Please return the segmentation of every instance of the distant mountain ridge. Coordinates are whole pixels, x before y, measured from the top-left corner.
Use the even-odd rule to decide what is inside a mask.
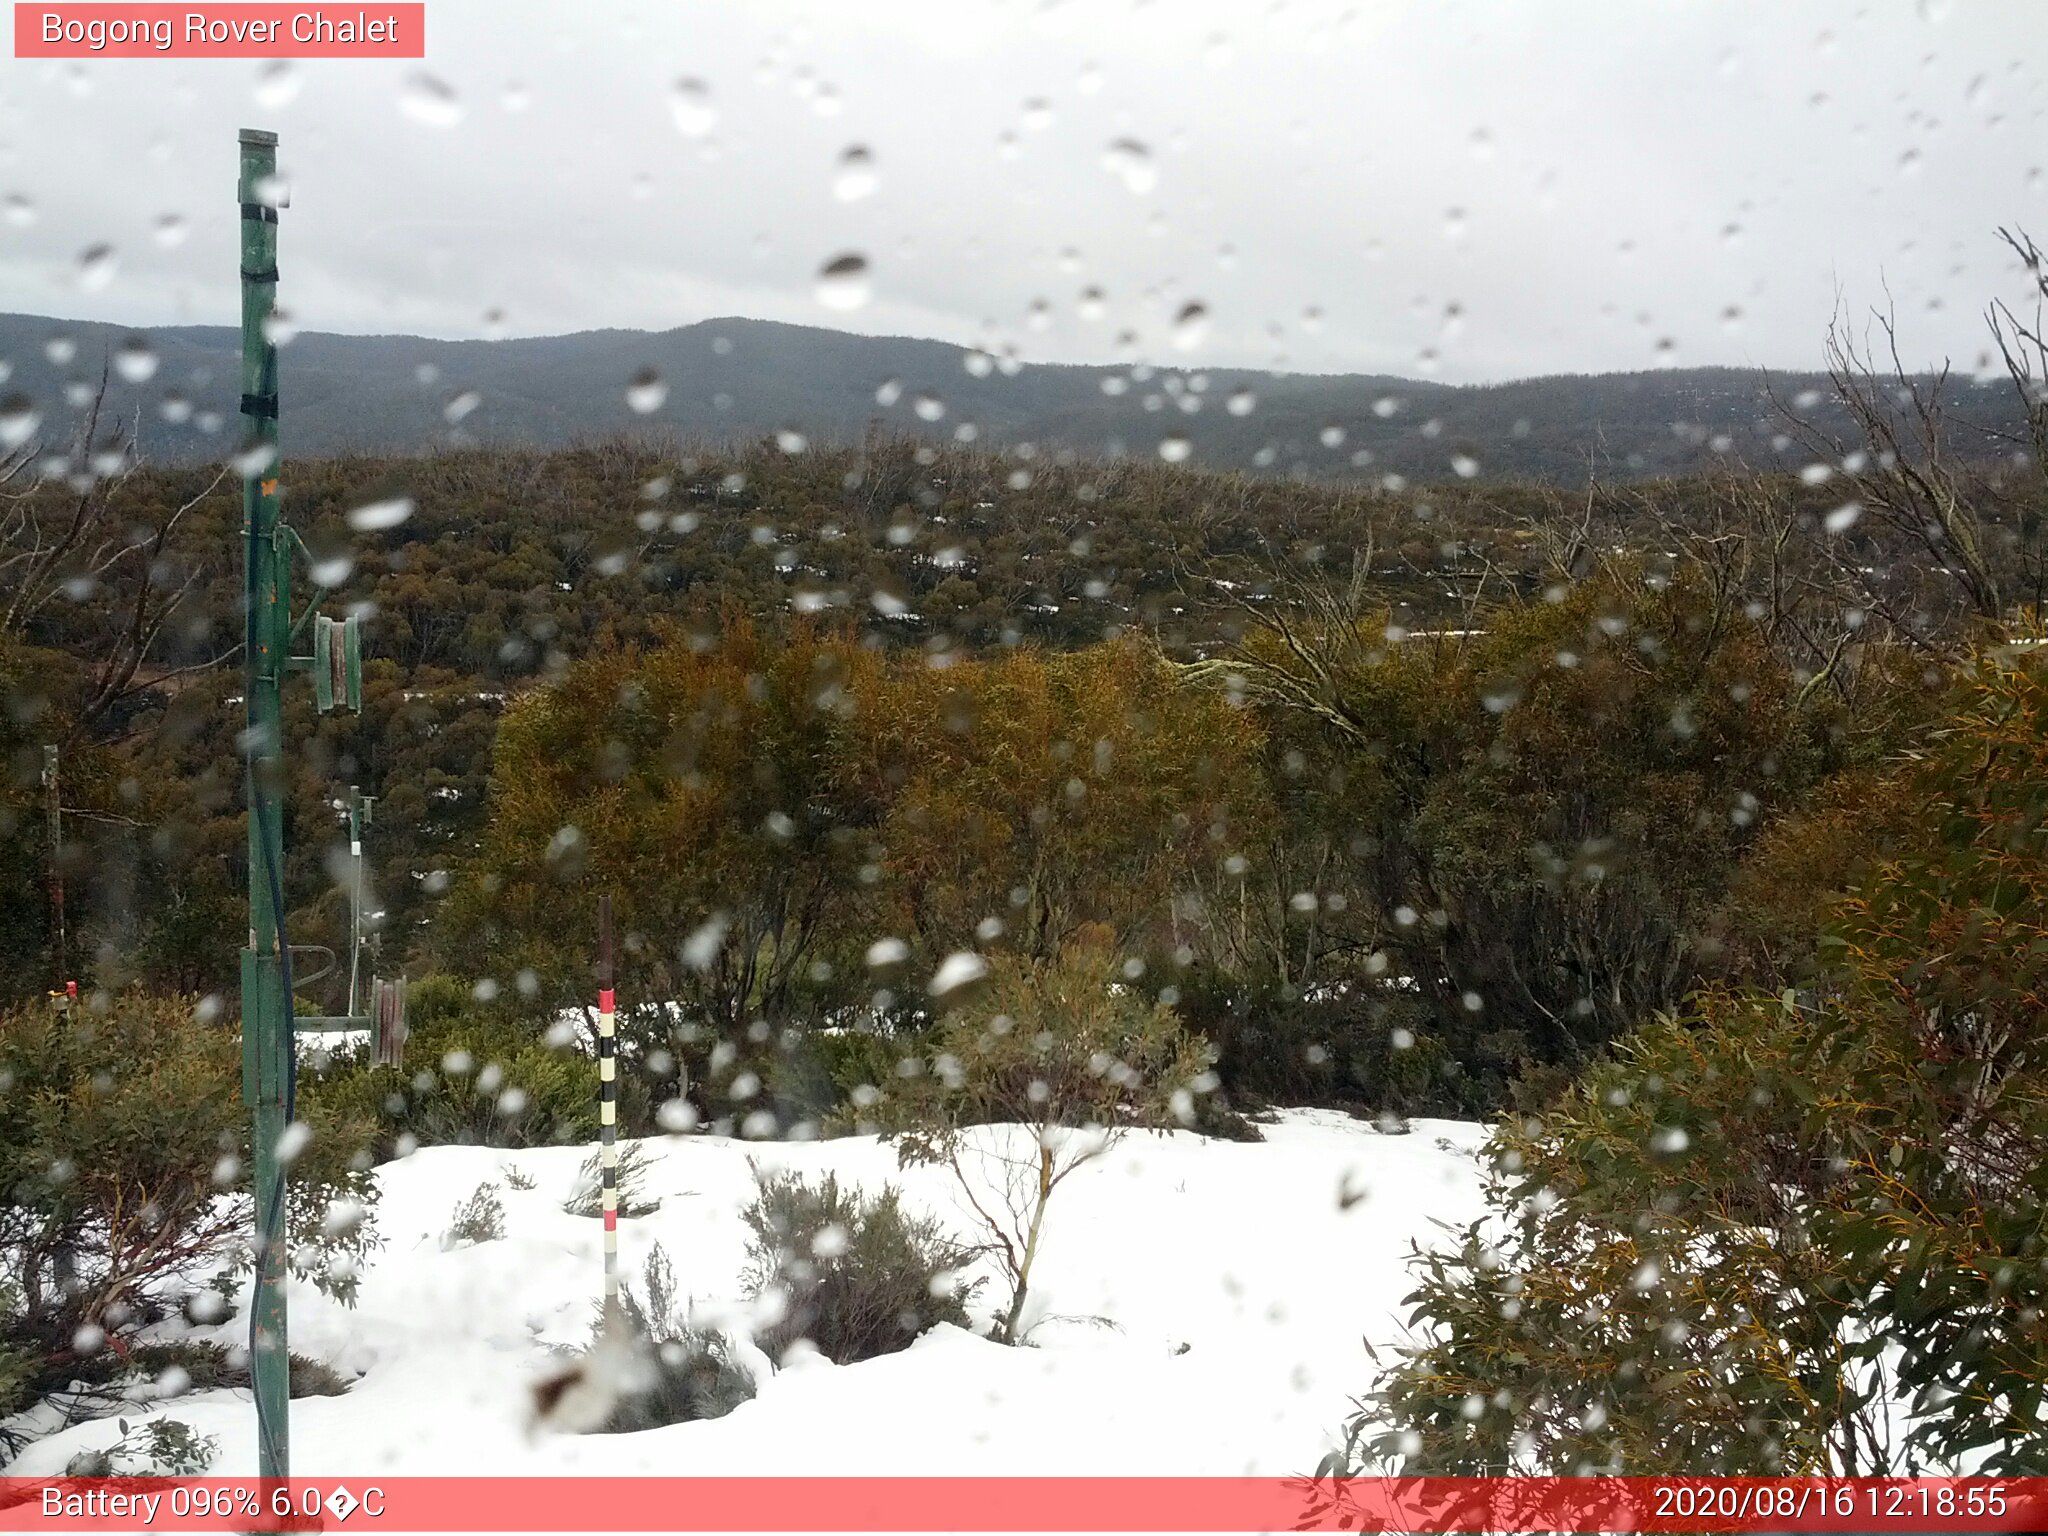
[[[812,441],[855,441],[870,430],[951,439],[965,431],[982,442],[1093,454],[1156,454],[1217,468],[1420,481],[1506,477],[1565,483],[1689,472],[1730,455],[1756,466],[1799,463],[1759,372],[1722,367],[1554,376],[1466,387],[1387,376],[1285,374],[1233,368],[1144,368],[1012,363],[938,341],[861,335],[760,320],[723,317],[667,331],[603,330],[540,338],[450,341],[410,336],[296,335],[281,351],[281,392],[286,455],[413,452],[473,443],[552,446],[625,433],[725,442],[790,431]],[[69,437],[66,421],[109,364],[114,405],[151,460],[223,457],[235,443],[239,332],[226,326],[128,327],[0,314],[0,429],[40,419],[42,440],[55,448]],[[2004,386],[1961,379],[1950,384],[1953,414],[1983,432],[1964,447],[2000,452],[1994,432],[2019,429],[2019,416]],[[1801,398],[1822,422],[1846,429],[1823,373],[1773,374],[1769,385],[1783,401]]]

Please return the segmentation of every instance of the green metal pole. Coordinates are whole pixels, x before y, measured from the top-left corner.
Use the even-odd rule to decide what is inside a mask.
[[[246,629],[245,673],[250,939],[242,958],[243,1091],[252,1113],[255,1210],[255,1259],[252,1298],[251,1374],[257,1415],[259,1472],[264,1479],[289,1476],[287,1319],[285,1289],[285,1169],[277,1153],[290,1117],[294,1042],[281,937],[283,858],[281,739],[281,689],[289,648],[290,552],[280,520],[276,352],[267,333],[276,293],[275,133],[244,129],[239,135],[240,266],[242,309],[242,388]]]

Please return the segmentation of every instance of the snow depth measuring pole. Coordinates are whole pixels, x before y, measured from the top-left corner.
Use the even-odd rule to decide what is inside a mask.
[[[401,984],[372,982],[376,1006],[364,1017],[294,1017],[291,947],[285,933],[283,816],[282,683],[286,671],[312,672],[318,710],[360,711],[361,665],[358,619],[338,621],[307,611],[291,619],[291,560],[306,548],[281,517],[277,351],[273,339],[278,211],[286,200],[276,173],[276,134],[247,128],[238,137],[243,441],[237,464],[244,481],[245,760],[248,819],[249,945],[241,955],[243,1093],[251,1111],[254,1206],[254,1267],[250,1304],[250,1366],[257,1421],[260,1476],[274,1479],[289,1476],[286,1190],[289,1149],[280,1147],[295,1116],[296,1031],[349,1027],[374,1029],[381,1059],[404,1035]],[[291,645],[310,620],[313,625],[313,654],[293,657]]]
[[[609,1327],[618,1308],[617,1237],[618,1206],[617,1183],[618,1154],[616,1142],[617,1074],[611,896],[600,896],[599,913],[598,1009],[600,1096],[600,1168],[604,1274],[604,1324]]]

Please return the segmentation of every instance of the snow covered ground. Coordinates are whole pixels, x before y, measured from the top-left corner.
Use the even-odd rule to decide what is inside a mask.
[[[1299,1474],[1312,1469],[1374,1370],[1365,1349],[1399,1342],[1407,1247],[1478,1213],[1480,1125],[1421,1119],[1403,1136],[1331,1112],[1287,1111],[1257,1145],[1132,1133],[1054,1196],[1035,1280],[1031,1347],[1006,1348],[959,1329],[939,1328],[903,1353],[844,1367],[813,1359],[773,1373],[754,1399],[723,1419],[620,1436],[533,1433],[530,1383],[561,1365],[548,1346],[586,1342],[601,1282],[601,1223],[562,1211],[588,1149],[428,1148],[379,1169],[381,1247],[371,1255],[354,1310],[293,1287],[291,1345],[360,1378],[345,1396],[293,1402],[293,1471],[306,1476],[433,1474]],[[788,1145],[679,1136],[642,1142],[658,1212],[621,1223],[622,1268],[636,1284],[643,1256],[658,1241],[707,1317],[731,1316],[745,1249],[741,1211],[755,1188],[748,1160],[875,1187],[887,1179],[970,1238],[975,1229],[948,1176],[931,1169],[898,1170],[893,1150],[867,1137]],[[181,1396],[158,1409],[220,1439],[216,1476],[256,1471],[248,1393],[214,1390]],[[484,1181],[499,1181],[507,1236],[478,1246],[442,1247],[453,1209]],[[9,1470],[23,1476],[59,1472],[75,1453],[116,1439],[111,1417],[33,1443]],[[224,1339],[246,1339],[243,1315],[215,1330]],[[503,1186],[509,1168],[536,1181],[528,1192]]]

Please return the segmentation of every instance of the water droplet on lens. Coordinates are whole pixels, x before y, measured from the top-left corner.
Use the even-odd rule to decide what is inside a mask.
[[[1022,124],[1025,129],[1035,132],[1043,131],[1052,125],[1054,116],[1050,102],[1043,97],[1026,100],[1022,109]]]
[[[11,194],[4,201],[4,216],[8,224],[15,227],[25,227],[34,223],[37,216],[35,207],[29,199],[19,194]]]
[[[1863,506],[1858,502],[1851,501],[1835,508],[1826,514],[1823,520],[1826,531],[1832,534],[1845,533],[1859,521],[1863,512]]]
[[[1169,463],[1178,463],[1187,460],[1192,452],[1192,443],[1187,437],[1176,434],[1162,437],[1157,446],[1157,451],[1160,458]]]
[[[862,307],[870,298],[870,270],[867,258],[861,254],[849,252],[840,255],[825,263],[819,270],[814,291],[817,302],[828,309],[851,311]]]
[[[184,243],[189,233],[187,222],[180,214],[168,213],[157,219],[154,228],[154,237],[157,244],[167,249],[174,248]]]
[[[262,332],[267,342],[274,347],[287,346],[298,334],[297,327],[287,312],[281,309],[274,308],[262,323]]]
[[[452,126],[462,120],[461,102],[453,88],[433,75],[419,71],[409,77],[400,96],[400,107],[404,115],[427,126],[443,128]]]
[[[1477,475],[1481,467],[1479,461],[1468,455],[1454,455],[1449,462],[1453,470],[1460,478],[1470,479]]]
[[[1226,401],[1226,409],[1229,414],[1240,417],[1250,415],[1256,407],[1257,401],[1256,393],[1249,389],[1242,388],[1233,392]]]
[[[155,374],[159,365],[158,357],[144,338],[131,336],[119,346],[114,355],[114,365],[120,377],[130,383],[144,383]]]
[[[630,409],[639,414],[649,414],[661,408],[668,396],[668,386],[660,374],[650,366],[638,371],[629,382],[625,392],[625,397]]]
[[[1137,195],[1147,194],[1157,186],[1158,174],[1148,146],[1135,139],[1123,138],[1112,142],[1101,157],[1104,168],[1120,179],[1129,191]]]
[[[1340,447],[1345,440],[1345,430],[1341,425],[1332,424],[1324,427],[1319,434],[1319,440],[1324,448],[1334,449]]]
[[[230,457],[229,462],[239,476],[245,479],[254,478],[267,472],[277,461],[278,451],[273,445],[258,443]]]
[[[265,66],[259,73],[254,90],[255,99],[258,105],[267,109],[274,109],[286,106],[299,95],[302,82],[288,60],[279,59]]]
[[[1175,317],[1172,336],[1173,345],[1180,350],[1191,350],[1200,345],[1207,335],[1209,315],[1206,306],[1197,300],[1184,305]]]
[[[118,269],[118,260],[112,245],[101,243],[89,247],[80,253],[77,264],[80,286],[89,292],[102,290],[110,284]]]
[[[892,378],[885,381],[876,388],[874,396],[876,403],[886,408],[895,405],[901,397],[903,387],[900,381]]]
[[[946,412],[946,406],[941,397],[927,393],[922,393],[915,397],[913,404],[913,411],[919,418],[928,422],[935,422],[943,418]]]
[[[358,531],[383,531],[402,525],[411,517],[415,509],[413,500],[401,497],[373,502],[359,506],[346,513],[345,519],[350,527]]]
[[[28,397],[17,393],[0,400],[0,450],[12,450],[28,440],[35,432],[40,424],[40,415]]]
[[[833,195],[842,202],[854,202],[872,195],[879,185],[874,156],[866,146],[854,145],[844,150],[839,158],[832,184]]]
[[[458,393],[448,400],[443,408],[444,420],[451,425],[458,423],[472,413],[481,403],[481,393],[475,390],[467,390]]]
[[[686,138],[701,139],[708,136],[716,125],[717,116],[708,85],[699,78],[686,77],[676,81],[670,91],[669,100],[670,111],[677,130]]]
[[[808,446],[808,440],[803,434],[792,429],[783,429],[776,433],[776,444],[784,454],[795,455],[805,452]]]

